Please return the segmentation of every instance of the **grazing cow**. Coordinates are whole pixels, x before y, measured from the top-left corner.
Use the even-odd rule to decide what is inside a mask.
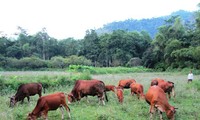
[[[137,82],[133,79],[123,79],[125,80],[120,80],[118,86],[123,88],[127,88],[125,89],[130,88],[130,84],[132,83],[136,83]]]
[[[82,99],[80,98],[86,97],[86,99],[88,95],[93,96],[97,96],[101,102],[102,102],[104,106],[105,105],[104,98],[104,94],[107,102],[108,101],[106,93],[106,90],[104,82],[103,82],[99,80],[77,80],[70,94],[68,94],[68,103],[70,104],[72,102],[79,101]]]
[[[138,83],[133,83],[130,85],[131,91],[131,95],[132,95],[136,94],[139,100],[140,99],[144,99],[145,97],[143,90],[143,85],[142,85]]]
[[[106,91],[113,91],[115,94],[116,87],[113,85],[105,85]]]
[[[158,78],[156,78],[152,80],[151,85],[151,86],[156,85],[157,85],[163,89],[165,93],[169,94],[168,95],[169,100],[171,97],[171,93],[172,91],[172,96],[175,97],[175,89],[174,91],[175,87],[174,89],[174,83],[170,81],[166,81],[162,79]]]
[[[150,119],[152,120],[153,114],[155,110],[153,109],[155,108],[159,110],[160,112],[160,120],[164,120],[162,118],[162,112],[166,112],[167,118],[171,120],[174,120],[174,116],[176,111],[175,110],[176,108],[170,105],[169,106],[168,100],[166,96],[164,91],[159,87],[155,85],[154,86],[150,86],[150,87],[145,96],[146,103],[147,102],[150,106]]]
[[[30,113],[28,115],[27,119],[30,120],[36,120],[38,117],[43,116],[45,120],[46,119],[49,119],[47,118],[48,112],[48,111],[52,110],[56,110],[57,108],[61,108],[60,109],[62,113],[62,120],[64,119],[64,112],[63,114],[64,107],[68,113],[68,117],[71,118],[70,113],[70,109],[66,103],[66,98],[64,93],[63,92],[59,92],[57,93],[56,93],[40,97],[37,102],[37,104],[33,111]]]
[[[116,87],[116,94],[118,98],[118,101],[121,103],[123,103],[124,96],[123,95],[123,88],[121,87]]]
[[[35,96],[33,95],[38,94],[40,98],[42,95],[42,84],[40,83],[26,83],[28,84],[23,84],[19,86],[17,92],[14,96],[8,98],[10,98],[10,107],[13,107],[18,101],[22,101],[20,102],[23,103],[25,97],[27,97],[29,103],[30,97],[28,96]]]

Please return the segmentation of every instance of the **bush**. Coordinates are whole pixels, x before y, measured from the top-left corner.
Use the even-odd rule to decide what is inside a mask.
[[[60,56],[56,56],[56,57],[51,58],[51,60],[49,60],[48,65],[49,68],[63,68],[67,66],[65,63],[65,59],[64,58]]]
[[[41,58],[33,57],[35,56],[31,57],[26,57],[19,60],[20,68],[29,69],[43,68],[47,67],[47,65],[45,61],[40,59]]]
[[[90,66],[74,65],[70,65],[68,70],[72,72],[88,72],[92,74],[106,74],[121,73],[125,73],[140,72],[150,72],[153,70],[151,69],[150,69],[140,66],[130,68],[124,67],[94,67]]]
[[[142,64],[142,60],[138,57],[133,57],[135,58],[131,58],[127,64],[126,66],[128,67],[141,66]]]
[[[92,62],[83,56],[79,56],[74,55],[70,56],[65,59],[65,63],[67,66],[72,65],[86,65],[87,66],[92,65]]]
[[[92,78],[89,72],[84,72],[82,73],[71,73],[70,78],[70,80],[74,81],[79,80],[91,80]]]
[[[5,81],[3,77],[3,76],[0,75],[0,90],[4,89],[5,88],[5,84],[4,81]]]

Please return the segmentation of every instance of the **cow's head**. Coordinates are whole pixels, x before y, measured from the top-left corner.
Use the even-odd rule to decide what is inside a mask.
[[[176,109],[178,109],[172,106],[169,108],[171,109],[166,112],[168,119],[173,120],[174,120],[174,116],[176,112],[175,108]]]
[[[157,80],[153,80],[151,83],[151,86],[156,85],[157,86],[158,85],[158,81]]]
[[[75,98],[73,94],[71,93],[69,94],[68,95],[68,104],[71,104],[71,102],[75,102]]]
[[[34,113],[29,113],[27,119],[28,120],[36,120],[36,116],[34,115],[32,114]]]
[[[15,105],[17,101],[16,102],[15,96],[9,97],[10,99],[10,107],[14,107],[14,105]]]

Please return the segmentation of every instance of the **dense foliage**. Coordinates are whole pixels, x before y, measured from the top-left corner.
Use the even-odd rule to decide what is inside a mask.
[[[148,32],[142,31],[135,31],[115,30],[112,32],[99,35],[97,33],[95,30],[87,30],[84,38],[80,40],[76,40],[73,38],[69,38],[62,40],[58,40],[49,36],[45,28],[39,32],[34,35],[29,35],[23,28],[19,27],[19,32],[18,37],[14,40],[5,36],[0,37],[0,69],[21,69],[25,70],[27,69],[50,68],[62,68],[69,67],[69,65],[81,65],[105,67],[125,66],[123,67],[141,66],[163,70],[177,68],[200,68],[200,11],[196,11],[194,15],[195,19],[194,23],[185,22],[178,16],[173,16],[165,21],[162,25],[157,28],[158,30],[154,39],[152,39]]]

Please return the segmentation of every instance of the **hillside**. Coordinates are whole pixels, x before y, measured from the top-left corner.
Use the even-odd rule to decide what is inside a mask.
[[[175,12],[168,16],[164,16],[156,18],[146,19],[136,20],[138,19],[128,19],[123,21],[119,21],[106,24],[101,28],[97,29],[96,31],[98,34],[109,33],[113,31],[113,30],[117,30],[119,29],[129,31],[147,31],[153,39],[157,32],[157,28],[164,24],[165,22],[166,19],[167,21],[170,17],[174,16],[178,16],[177,15],[181,17],[183,21],[183,23],[194,22],[194,12],[190,12],[182,10],[179,11]]]

